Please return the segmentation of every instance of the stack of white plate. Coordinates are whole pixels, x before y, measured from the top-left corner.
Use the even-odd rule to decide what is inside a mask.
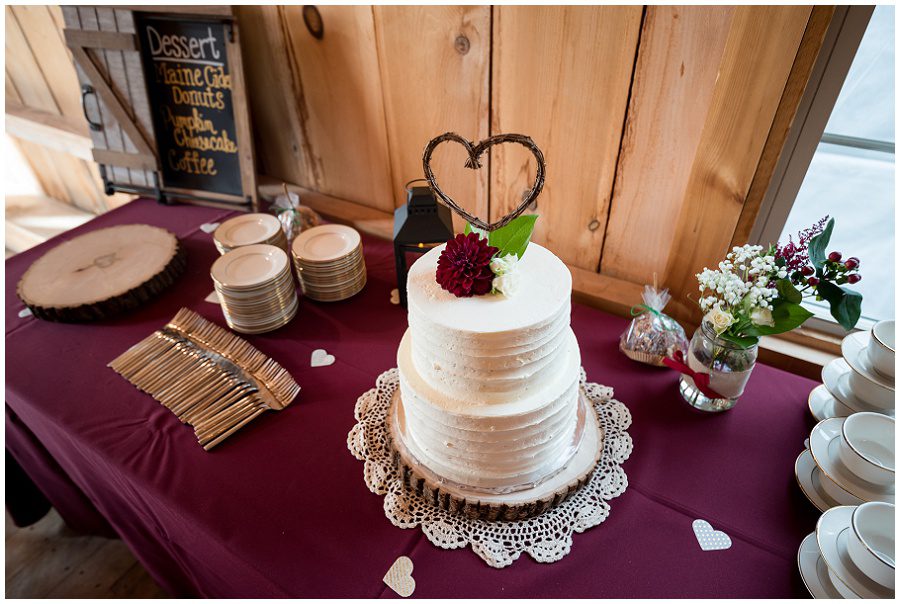
[[[248,245],[263,244],[276,246],[288,253],[288,244],[287,239],[279,219],[273,215],[260,213],[253,213],[238,216],[223,222],[213,233],[214,242],[221,255],[231,250]]]
[[[836,507],[824,513],[817,523],[816,530],[805,538],[798,553],[798,564],[801,576],[811,595],[816,598],[894,598],[895,536],[894,505],[883,503],[867,503],[859,506],[846,506]]]
[[[337,301],[349,298],[361,291],[366,283],[366,267],[359,233],[351,227],[341,225],[329,224],[311,228],[300,233],[294,240],[292,247],[292,254],[298,278],[304,295],[316,301]]]
[[[799,485],[806,496],[821,512],[842,505],[854,505],[875,501],[895,503],[895,432],[894,419],[882,414],[870,412],[858,412],[846,418],[829,418],[816,425],[809,436],[809,447],[802,452],[795,462],[795,474]]]
[[[233,330],[243,333],[251,334],[268,332],[287,324],[296,314],[298,306],[296,291],[287,254],[281,249],[271,245],[260,244],[237,248],[224,254],[213,263],[211,273],[226,321]]]
[[[834,360],[823,368],[823,384],[816,387],[809,395],[809,409],[817,421],[835,417],[846,417],[858,411],[872,411],[893,417],[895,412],[894,321],[881,321],[871,331],[859,332],[847,336],[842,343],[842,358]]]

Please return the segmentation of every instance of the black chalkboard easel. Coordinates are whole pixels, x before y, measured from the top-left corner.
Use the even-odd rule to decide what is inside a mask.
[[[161,187],[164,197],[198,199],[224,204],[254,205],[256,196],[251,144],[239,51],[234,47],[234,22],[226,19],[176,15],[135,13],[135,20],[156,141]]]

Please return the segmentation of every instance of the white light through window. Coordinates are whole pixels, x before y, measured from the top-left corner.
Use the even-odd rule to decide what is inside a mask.
[[[862,316],[867,322],[894,318],[894,287],[895,283],[894,236],[894,6],[878,6],[873,14],[822,137],[783,230],[780,241],[786,241],[787,236],[811,225],[826,214],[836,219],[836,226],[828,251],[838,250],[846,258],[854,255],[860,259],[861,282],[852,287],[863,294]],[[809,306],[820,318],[831,319],[826,303],[810,302]]]

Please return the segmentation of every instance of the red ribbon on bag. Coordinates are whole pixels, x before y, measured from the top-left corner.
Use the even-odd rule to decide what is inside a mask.
[[[697,372],[693,370],[686,364],[683,352],[680,350],[676,350],[673,355],[674,358],[664,358],[663,362],[666,366],[692,378],[696,387],[701,393],[710,398],[726,398],[714,390],[709,387],[710,378],[709,374]]]

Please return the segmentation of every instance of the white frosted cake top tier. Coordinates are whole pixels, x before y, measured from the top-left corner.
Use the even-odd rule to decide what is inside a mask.
[[[521,330],[551,321],[558,316],[561,308],[569,305],[572,283],[571,273],[564,263],[550,251],[531,242],[516,268],[520,275],[520,288],[513,297],[497,294],[460,298],[442,289],[435,279],[438,259],[445,245],[432,249],[413,264],[408,275],[408,302],[409,312],[439,328],[476,334],[498,333]]]

